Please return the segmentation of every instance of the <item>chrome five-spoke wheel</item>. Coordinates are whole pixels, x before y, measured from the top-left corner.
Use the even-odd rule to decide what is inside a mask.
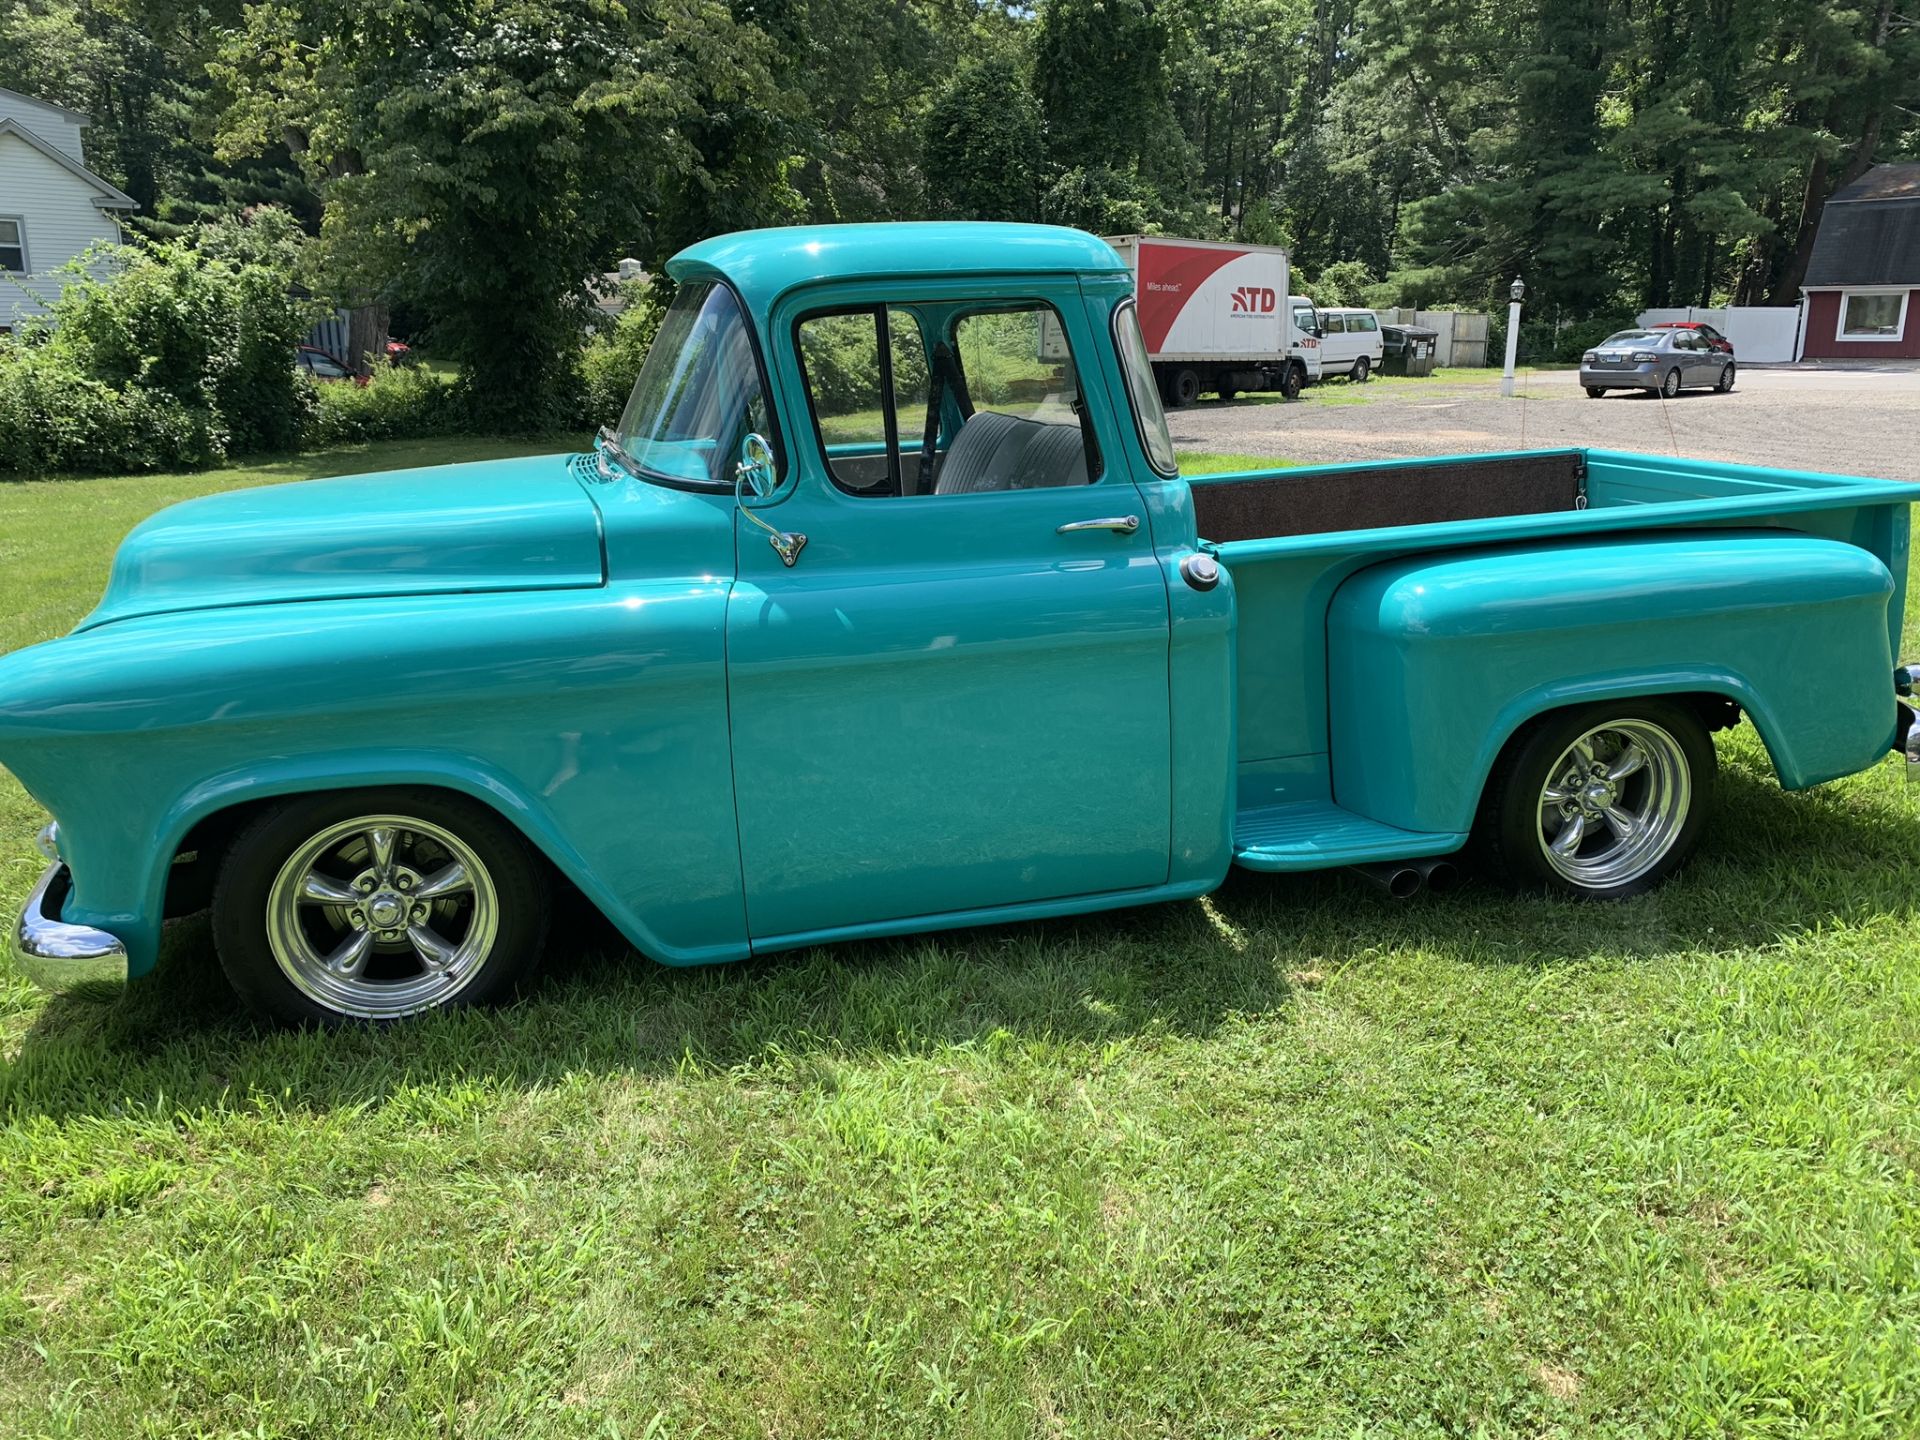
[[[502,993],[530,968],[545,932],[547,889],[544,871],[518,833],[488,808],[464,797],[433,790],[394,789],[298,796],[266,811],[236,837],[216,885],[213,909],[214,937],[223,967],[241,995],[264,1012],[293,1022],[390,1021],[452,1004],[474,1004]]]
[[[363,1018],[392,1018],[445,1002],[473,978],[491,951],[498,927],[498,899],[488,869],[471,847],[442,826],[403,815],[366,815],[339,822],[314,835],[287,860],[273,882],[267,905],[267,938],[280,968],[302,993],[339,1013]]]
[[[1590,729],[1567,747],[1551,767],[1540,800],[1539,842],[1549,867],[1572,883],[1588,889],[1609,889],[1637,880],[1657,866],[1678,839],[1689,808],[1691,784],[1687,761],[1677,741],[1661,727],[1645,720],[1622,720]]]
[[[1697,842],[1711,793],[1715,753],[1699,703],[1656,697],[1571,708],[1541,718],[1507,745],[1491,777],[1477,830],[1480,847],[1497,874],[1524,887],[1540,886],[1582,898],[1622,899],[1652,889],[1676,870]]]

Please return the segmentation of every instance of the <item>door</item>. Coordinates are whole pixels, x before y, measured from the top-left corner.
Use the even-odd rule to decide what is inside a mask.
[[[1120,453],[1118,435],[1083,419],[1073,356],[1095,342],[1073,293],[1014,304],[922,294],[854,305],[843,299],[778,322],[790,472],[759,518],[808,539],[789,569],[751,518],[737,516],[738,574],[727,621],[731,727],[749,930],[756,941],[1159,885],[1169,873],[1168,599],[1138,490],[1099,458]]]
[[[1352,362],[1359,352],[1355,344],[1355,337],[1348,335],[1345,315],[1338,311],[1322,309],[1318,312],[1322,331],[1321,346],[1321,358],[1323,370],[1334,375],[1352,367]]]

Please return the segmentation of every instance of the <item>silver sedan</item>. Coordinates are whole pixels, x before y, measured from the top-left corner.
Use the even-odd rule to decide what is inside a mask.
[[[1579,379],[1589,397],[1599,399],[1610,389],[1635,389],[1671,397],[1688,387],[1709,387],[1723,393],[1733,388],[1737,371],[1732,355],[1713,349],[1705,339],[1690,330],[1627,329],[1616,333],[1582,356]]]

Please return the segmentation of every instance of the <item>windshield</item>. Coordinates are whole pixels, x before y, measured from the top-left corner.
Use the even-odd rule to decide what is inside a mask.
[[[621,418],[614,438],[623,454],[647,476],[679,484],[730,485],[741,442],[750,431],[768,435],[769,417],[747,323],[730,289],[714,281],[682,285],[664,317]]]
[[[1113,322],[1114,334],[1139,434],[1153,470],[1169,478],[1177,474],[1177,460],[1134,304],[1127,300],[1115,311]]]

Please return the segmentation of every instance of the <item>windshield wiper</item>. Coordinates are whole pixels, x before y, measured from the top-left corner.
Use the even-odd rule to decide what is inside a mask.
[[[623,448],[617,434],[610,426],[602,425],[596,434],[595,451],[598,465],[603,477],[607,479],[614,478],[613,472],[606,466],[606,459],[611,456],[631,478],[643,479],[639,465]]]

